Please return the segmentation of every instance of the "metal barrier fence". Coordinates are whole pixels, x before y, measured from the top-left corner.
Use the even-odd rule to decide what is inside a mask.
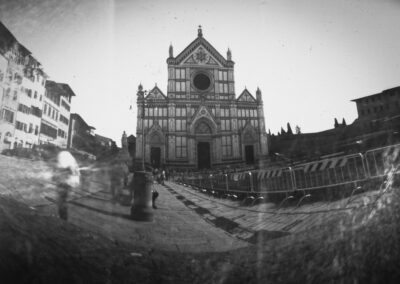
[[[312,191],[330,188],[344,188],[348,187],[352,190],[358,186],[371,181],[380,181],[384,179],[388,172],[399,164],[400,160],[400,144],[388,146],[369,150],[364,153],[353,154],[329,158],[288,167],[263,169],[233,173],[225,173],[203,174],[199,173],[183,175],[177,180],[186,184],[206,190],[209,194],[220,195],[232,195],[238,198],[244,198],[250,196],[276,195],[287,196],[296,192],[303,192],[303,195]]]

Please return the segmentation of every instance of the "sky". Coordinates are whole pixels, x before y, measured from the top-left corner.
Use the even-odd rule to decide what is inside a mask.
[[[225,57],[228,47],[232,52],[232,58],[235,63],[235,92],[238,97],[246,87],[254,96],[258,86],[262,91],[266,128],[275,134],[289,122],[293,129],[298,124],[303,133],[316,132],[332,128],[336,117],[340,121],[344,118],[349,125],[357,118],[356,106],[352,99],[374,94],[400,85],[400,0],[246,0],[242,1],[226,0],[181,1],[175,0],[113,0],[0,0],[0,19],[23,45],[29,49],[53,81],[69,84],[75,93],[72,103],[72,112],[80,114],[88,124],[96,128],[96,133],[116,140],[119,146],[123,130],[129,135],[136,133],[136,92],[140,82],[147,91],[156,85],[166,94],[168,49],[172,42],[175,57],[197,37],[198,24],[203,27],[203,36]]]

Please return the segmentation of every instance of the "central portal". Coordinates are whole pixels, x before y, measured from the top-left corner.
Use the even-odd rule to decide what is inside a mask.
[[[210,149],[210,143],[208,142],[199,142],[198,145],[197,149],[198,163],[198,169],[207,169],[211,168]]]
[[[151,156],[151,166],[154,168],[160,168],[161,152],[161,148],[159,147],[151,147],[150,158]]]

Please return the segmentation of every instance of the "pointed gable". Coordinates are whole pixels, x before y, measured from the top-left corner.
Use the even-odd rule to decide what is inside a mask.
[[[226,67],[231,67],[232,61],[228,62],[209,42],[202,37],[197,37],[194,41],[185,48],[180,54],[176,56],[173,63],[177,65],[184,64],[191,64],[210,65]]]
[[[237,101],[244,102],[256,102],[256,100],[250,93],[247,89],[245,89],[238,98]]]
[[[148,93],[148,94],[146,98],[147,99],[159,99],[157,100],[161,99],[164,100],[166,99],[166,97],[160,89],[156,86]]]

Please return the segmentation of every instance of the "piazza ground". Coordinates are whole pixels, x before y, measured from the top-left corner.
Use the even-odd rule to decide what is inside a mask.
[[[155,184],[160,194],[153,222],[136,222],[129,219],[129,206],[111,202],[105,171],[95,171],[85,183],[85,188],[73,194],[69,202],[70,220],[65,222],[57,218],[54,203],[54,188],[50,181],[49,168],[46,163],[0,156],[0,251],[0,273],[8,283],[250,283],[318,283],[330,281],[393,282],[400,277],[395,265],[399,263],[399,209],[396,189],[382,197],[376,190],[357,196],[353,201],[344,200],[328,203],[313,203],[296,208],[278,208],[273,204],[265,204],[249,207],[234,201],[209,197],[188,187],[170,182],[163,186]],[[374,206],[373,200],[380,200],[379,206]]]

